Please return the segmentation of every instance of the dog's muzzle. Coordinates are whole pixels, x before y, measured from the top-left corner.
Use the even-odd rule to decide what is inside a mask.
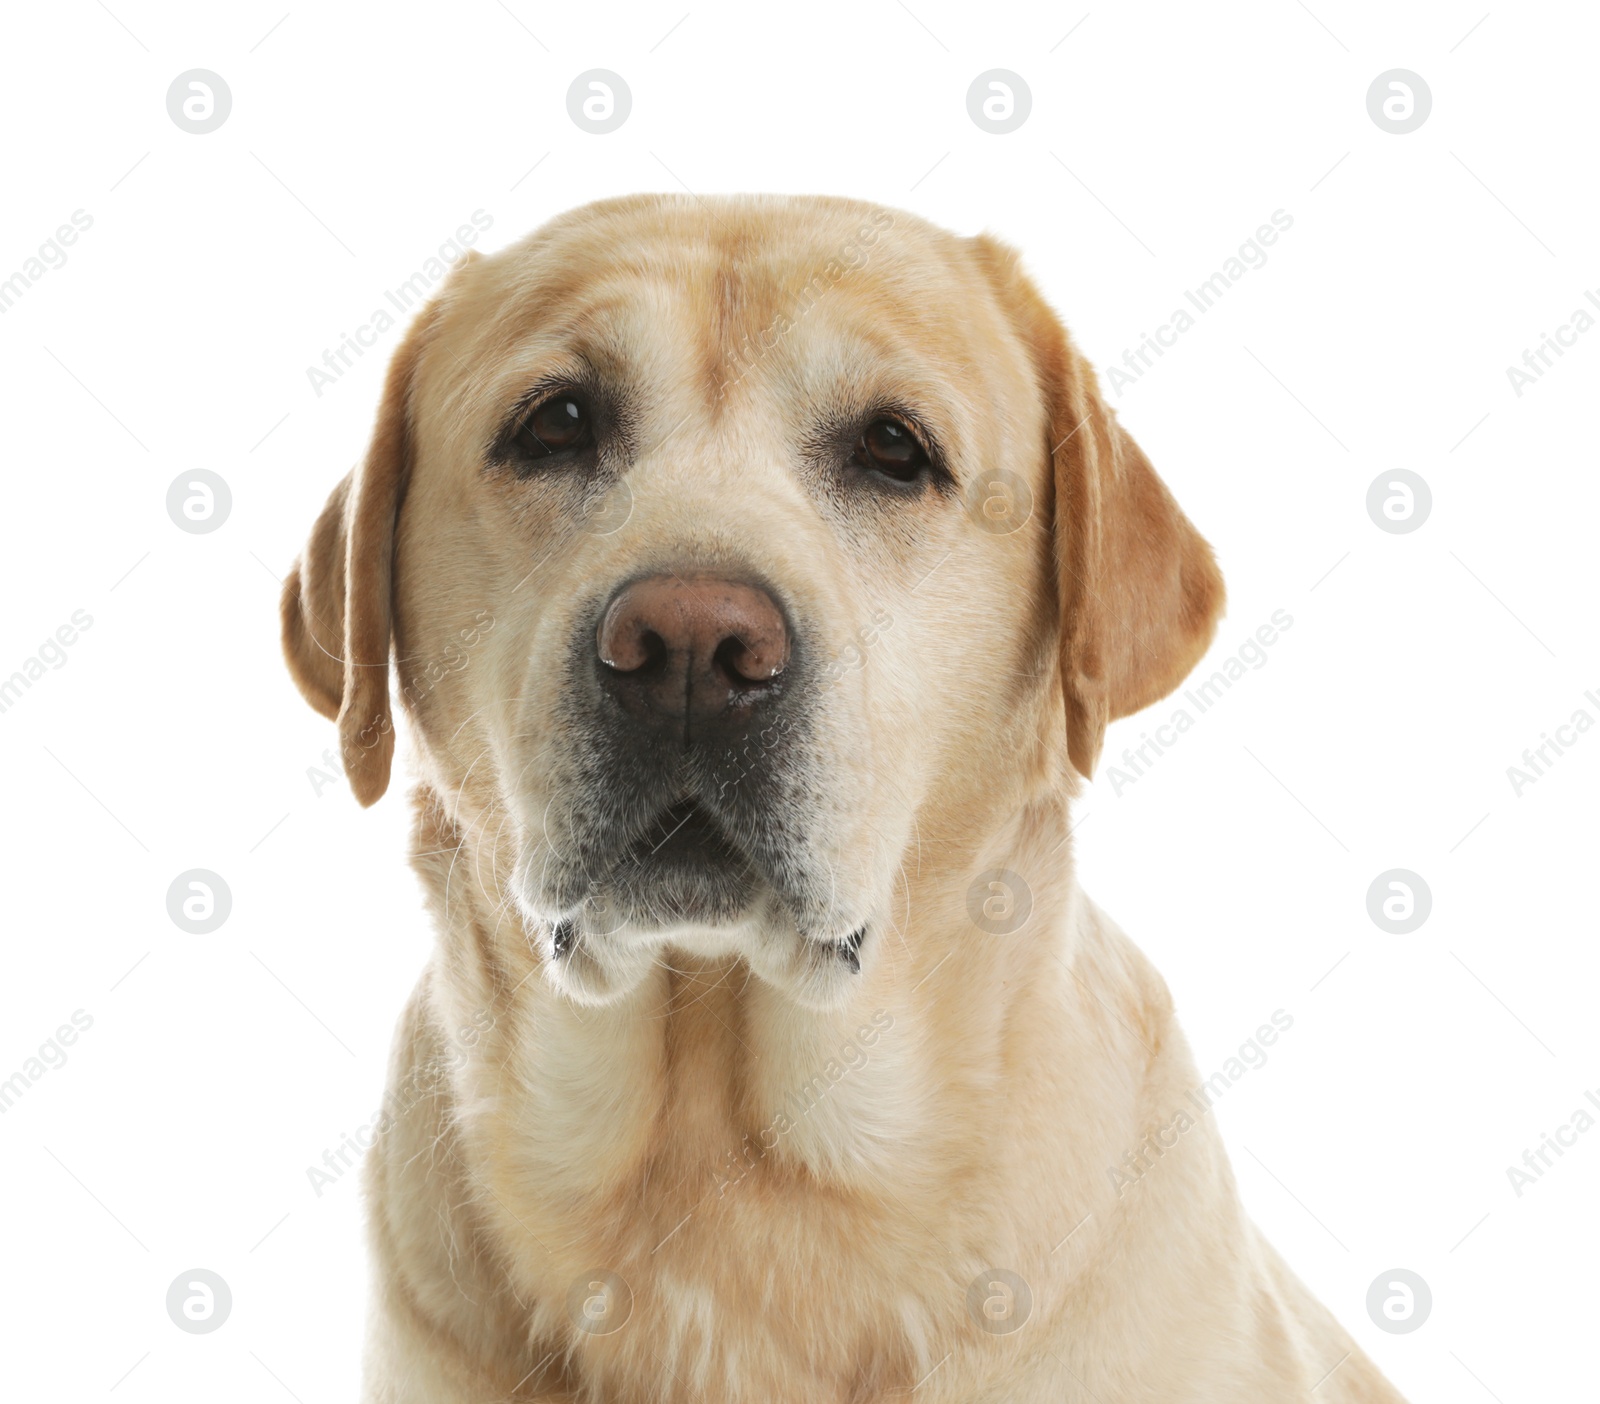
[[[584,970],[632,968],[662,941],[743,952],[761,969],[805,984],[830,966],[846,979],[861,970],[866,915],[842,906],[829,844],[833,776],[818,762],[821,700],[814,685],[816,645],[768,585],[755,579],[684,568],[627,579],[582,611],[570,639],[559,731],[563,741],[552,762],[552,796],[543,816],[544,842],[525,855],[520,882],[525,905],[539,920],[549,956],[576,981]]]

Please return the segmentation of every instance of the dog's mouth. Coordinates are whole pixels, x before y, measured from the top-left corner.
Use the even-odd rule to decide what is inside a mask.
[[[619,919],[637,925],[656,927],[688,922],[726,923],[748,912],[761,883],[761,874],[749,854],[730,837],[711,810],[694,798],[682,798],[661,809],[630,842],[596,886],[604,892]]]
[[[562,860],[547,847],[527,850],[519,861],[518,893],[550,958],[550,978],[569,996],[587,1003],[604,1004],[640,983],[668,949],[693,958],[742,957],[753,974],[812,1008],[832,1008],[863,967],[863,949],[875,914],[863,905],[844,906],[833,882],[819,883],[807,859],[810,839],[798,806],[719,781],[713,797],[707,777],[654,777],[655,793],[641,805],[639,790],[652,784],[647,774],[628,796],[620,785],[609,786],[582,808]],[[608,798],[632,800],[637,807],[603,802]]]
[[[725,835],[713,817],[699,801],[691,797],[670,804],[657,815],[630,847],[625,862],[641,865],[652,862],[663,864],[686,862],[707,865],[733,866],[747,861],[742,853]]]
[[[815,1007],[827,1007],[862,968],[867,931],[880,913],[833,860],[829,817],[837,813],[804,711],[784,711],[759,728],[754,720],[719,737],[693,735],[691,744],[595,723],[575,701],[570,734],[573,746],[548,779],[547,797],[528,809],[533,842],[522,847],[514,877],[517,900],[535,928],[529,934],[548,953],[550,978],[571,997],[602,1004],[642,981],[668,953],[693,959],[743,959],[755,976]]]

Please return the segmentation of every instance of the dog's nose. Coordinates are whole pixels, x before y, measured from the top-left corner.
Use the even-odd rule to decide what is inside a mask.
[[[736,707],[753,704],[773,695],[790,659],[790,641],[783,614],[770,594],[755,585],[720,578],[661,575],[638,580],[621,588],[606,607],[597,630],[596,647],[606,688],[631,712],[660,721],[682,722],[686,729],[711,721]]]

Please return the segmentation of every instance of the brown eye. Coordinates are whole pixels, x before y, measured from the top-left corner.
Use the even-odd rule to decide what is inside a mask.
[[[528,458],[535,459],[549,457],[581,446],[587,440],[590,423],[587,411],[581,401],[569,394],[558,393],[531,409],[523,418],[514,437],[515,442]]]
[[[884,418],[871,422],[863,433],[855,452],[856,462],[862,467],[903,483],[909,483],[917,479],[929,466],[928,458],[921,444],[905,425],[893,419]]]

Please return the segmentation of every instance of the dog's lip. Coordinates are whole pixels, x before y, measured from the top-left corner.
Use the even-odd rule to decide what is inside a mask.
[[[675,854],[698,849],[709,859],[723,858],[749,864],[750,857],[743,847],[731,838],[711,810],[692,795],[686,795],[665,806],[649,821],[642,833],[627,846],[628,856],[636,861],[646,861],[670,847]]]
[[[767,884],[764,872],[744,846],[732,839],[710,805],[685,795],[661,807],[641,825],[615,837],[611,855],[589,881],[590,898],[585,898],[586,917],[578,919],[580,928],[595,936],[647,934],[649,930],[686,923],[722,926],[749,915]],[[587,905],[595,896],[600,899],[599,911],[608,912],[614,903],[624,920],[602,919],[596,926]]]

